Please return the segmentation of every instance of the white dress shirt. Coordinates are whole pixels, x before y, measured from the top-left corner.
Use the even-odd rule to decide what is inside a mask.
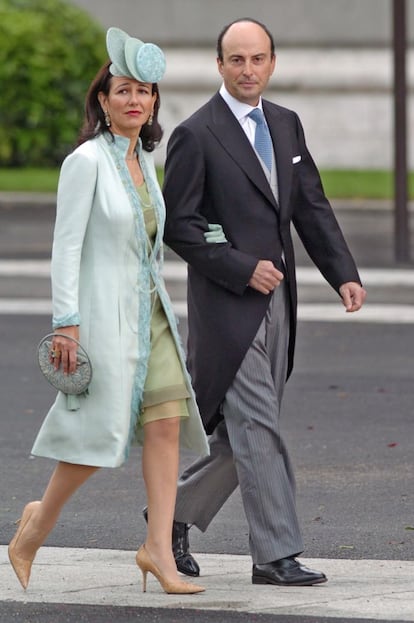
[[[276,200],[278,200],[277,176],[274,150],[272,154],[272,169],[270,175],[266,166],[255,149],[254,146],[256,126],[256,122],[250,117],[248,115],[254,108],[258,108],[263,112],[261,96],[259,99],[258,105],[254,107],[246,103],[239,101],[230,94],[223,83],[220,89],[219,93],[230,109],[242,127],[257,156],[259,160]]]

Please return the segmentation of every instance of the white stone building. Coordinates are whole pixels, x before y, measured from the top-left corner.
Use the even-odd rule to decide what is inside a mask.
[[[254,0],[130,0],[71,0],[89,11],[104,27],[117,26],[140,38],[158,43],[165,50],[167,58],[167,72],[161,86],[162,105],[160,117],[166,132],[162,147],[158,154],[159,162],[163,161],[166,140],[174,126],[208,99],[220,84],[215,58],[216,35],[225,24],[240,17],[249,16],[263,21],[274,34],[277,54],[277,67],[266,97],[299,112],[303,121],[309,146],[319,166],[326,168],[354,168],[387,169],[393,165],[393,109],[392,0]],[[414,107],[412,93],[414,86],[414,0],[407,0],[409,49],[408,54],[408,128],[414,128]],[[414,152],[409,148],[409,167],[414,170]]]

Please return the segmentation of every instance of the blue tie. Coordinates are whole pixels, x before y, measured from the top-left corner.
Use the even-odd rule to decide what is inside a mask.
[[[271,137],[262,111],[258,108],[255,108],[247,115],[256,122],[254,146],[257,152],[260,156],[270,173],[272,166],[272,159],[273,147]]]

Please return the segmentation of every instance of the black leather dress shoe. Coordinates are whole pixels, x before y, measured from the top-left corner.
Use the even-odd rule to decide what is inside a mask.
[[[182,573],[196,578],[200,573],[200,569],[198,564],[189,551],[189,538],[188,536],[189,528],[188,524],[173,520],[172,541],[172,546],[174,557],[176,562],[177,570]]]
[[[322,573],[308,568],[300,563],[293,557],[288,557],[270,563],[253,565],[252,584],[269,584],[285,586],[304,586],[323,583],[327,581],[327,577]]]
[[[189,551],[189,539],[188,534],[189,528],[188,524],[181,522],[174,521],[173,520],[172,539],[172,548],[177,568],[179,572],[189,576],[196,577],[200,576],[200,569],[198,564]],[[146,523],[148,519],[148,515],[147,506],[143,510],[143,515]]]

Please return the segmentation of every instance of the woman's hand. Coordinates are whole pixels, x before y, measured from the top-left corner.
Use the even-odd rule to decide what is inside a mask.
[[[226,243],[227,241],[222,228],[221,224],[210,224],[209,222],[208,227],[209,231],[208,231],[203,234],[207,243]]]
[[[57,370],[61,365],[65,374],[70,374],[76,372],[77,362],[77,344],[60,335],[55,335],[52,341],[51,358]],[[55,333],[64,334],[79,341],[79,326],[73,326],[61,327],[55,330]]]

